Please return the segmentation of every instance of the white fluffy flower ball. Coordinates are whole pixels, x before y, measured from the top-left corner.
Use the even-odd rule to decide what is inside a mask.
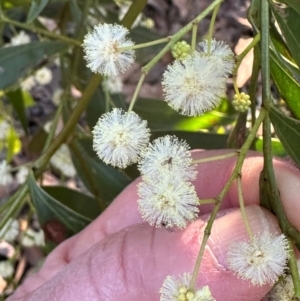
[[[158,227],[165,226],[166,228],[176,226],[181,229],[185,228],[188,222],[195,220],[198,215],[199,209],[198,210],[199,201],[194,186],[188,182],[161,178],[161,180],[156,182],[143,182],[138,185],[138,193],[140,198],[138,201],[139,210],[144,220],[147,221],[150,225]]]
[[[41,229],[38,231],[34,231],[33,229],[29,228],[23,233],[23,235],[21,241],[21,245],[24,247],[43,246],[45,245],[45,238],[43,230]]]
[[[110,112],[102,115],[95,126],[93,132],[93,147],[100,159],[106,163],[116,167],[125,168],[129,165],[138,161],[140,152],[146,147],[149,142],[150,133],[147,127],[147,122],[140,119],[140,118],[135,112],[125,112],[121,109],[115,108]]]
[[[38,83],[42,85],[45,85],[50,83],[52,79],[52,73],[50,69],[46,67],[44,67],[40,69],[35,73],[35,79],[37,82]]]
[[[98,73],[109,76],[115,76],[123,72],[128,69],[130,65],[134,62],[135,54],[133,50],[125,50],[123,51],[119,48],[132,46],[135,44],[130,39],[126,38],[128,31],[125,27],[115,24],[102,24],[95,26],[93,32],[87,34],[84,39],[83,44],[85,54],[85,58],[87,61],[87,65],[94,73]]]
[[[265,232],[260,235],[255,237],[250,241],[240,241],[233,244],[230,249],[227,255],[230,269],[236,273],[241,279],[250,280],[253,285],[273,284],[277,281],[279,276],[283,274],[289,257],[289,251],[288,242],[283,234],[278,236],[268,232]]]
[[[166,102],[175,110],[184,115],[193,116],[198,116],[216,107],[220,103],[221,99],[225,94],[225,83],[226,79],[225,74],[219,71],[216,61],[210,57],[202,56],[198,53],[196,53],[182,61],[176,60],[173,64],[169,65],[166,71],[164,72],[162,84]]]
[[[167,135],[156,139],[142,152],[138,167],[144,179],[155,180],[162,178],[175,178],[184,181],[195,180],[197,173],[195,165],[191,165],[192,161],[191,155],[189,151],[190,147],[185,141],[179,139],[175,136],[171,136]]]
[[[198,44],[198,51],[199,51],[201,55],[207,56],[213,59],[214,60],[216,65],[218,64],[218,68],[219,72],[224,74],[224,76],[231,73],[235,65],[234,54],[230,48],[225,42],[221,41],[217,41],[214,39],[212,39],[210,49],[210,53],[208,53],[208,40],[204,40],[204,41]]]

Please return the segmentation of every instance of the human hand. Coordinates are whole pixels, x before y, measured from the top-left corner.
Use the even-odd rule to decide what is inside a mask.
[[[159,291],[165,278],[169,275],[181,275],[186,272],[192,272],[202,239],[206,221],[207,221],[213,205],[201,205],[199,219],[191,224],[184,230],[169,231],[164,228],[157,229],[143,222],[137,208],[137,190],[135,181],[124,190],[114,201],[107,210],[85,229],[61,244],[49,255],[40,271],[29,277],[7,301],[62,301],[71,300],[108,301],[113,300],[150,301],[159,300]],[[228,269],[226,254],[231,243],[237,240],[245,239],[247,235],[238,207],[237,186],[233,184],[224,200],[220,211],[213,227],[203,259],[197,281],[197,288],[208,284],[215,299],[225,301],[259,301],[271,289],[270,285],[254,286],[248,281],[239,279]],[[258,206],[259,198],[258,181],[263,162],[262,157],[257,153],[252,153],[244,162],[242,173],[243,192],[247,215],[254,234],[265,231],[280,232],[276,219],[270,213]],[[296,168],[281,160],[274,159],[276,176],[285,211],[290,222],[300,231],[299,213],[300,209],[299,195],[300,181],[300,173]],[[219,193],[227,181],[234,167],[236,158],[229,158],[224,160],[199,164],[197,179],[194,183],[200,199],[213,198]],[[195,151],[192,158],[201,158],[223,154],[229,151]]]

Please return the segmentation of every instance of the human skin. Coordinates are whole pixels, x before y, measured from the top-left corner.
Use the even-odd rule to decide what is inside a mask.
[[[159,290],[165,278],[169,275],[177,276],[187,272],[192,272],[199,249],[206,223],[213,205],[201,205],[199,218],[183,230],[170,230],[152,227],[143,221],[138,211],[137,202],[138,198],[136,185],[140,178],[128,186],[98,218],[81,232],[60,244],[47,258],[41,270],[27,279],[7,301],[67,301],[110,301],[114,300],[147,301],[159,300]],[[226,254],[230,245],[237,240],[247,239],[247,235],[239,209],[236,183],[233,183],[222,204],[221,209],[215,222],[205,251],[197,281],[197,288],[208,284],[216,300],[229,301],[260,301],[270,289],[270,285],[254,286],[248,281],[238,279],[228,268]],[[258,206],[259,198],[258,182],[263,160],[260,154],[251,152],[244,162],[242,173],[242,184],[247,216],[254,235],[266,231],[279,234],[280,230],[276,218],[266,210]],[[300,231],[300,221],[299,217],[300,207],[299,193],[300,187],[300,173],[298,169],[286,161],[274,159],[275,172],[285,212],[292,225]],[[204,199],[216,197],[228,180],[235,165],[236,157],[223,160],[198,164],[198,177],[194,182],[199,198]],[[192,153],[194,159],[209,157],[231,152],[229,150],[219,151],[196,151]]]

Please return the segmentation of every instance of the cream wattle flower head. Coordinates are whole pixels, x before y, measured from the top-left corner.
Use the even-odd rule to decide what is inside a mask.
[[[161,178],[160,181],[141,182],[138,186],[138,193],[140,198],[138,201],[139,210],[143,219],[149,223],[150,225],[158,227],[165,226],[166,228],[176,226],[181,229],[185,228],[189,222],[196,219],[199,211],[198,206],[199,205],[198,198],[193,185],[188,182],[185,182],[177,179],[167,178]]]
[[[143,179],[156,181],[159,178],[176,178],[185,181],[195,180],[197,173],[195,165],[191,165],[192,161],[191,155],[189,151],[190,147],[185,141],[179,139],[175,136],[171,136],[167,135],[156,139],[142,152],[138,167],[142,175]]]
[[[87,65],[94,73],[98,73],[109,76],[115,76],[127,70],[132,63],[134,62],[135,54],[133,50],[125,50],[123,51],[119,48],[133,46],[134,44],[129,38],[125,38],[129,31],[125,27],[115,24],[100,24],[95,26],[93,31],[84,37],[83,46],[85,53],[85,58],[87,61]]]
[[[93,132],[93,147],[99,158],[106,163],[116,167],[125,168],[129,165],[138,162],[140,152],[146,147],[149,142],[150,132],[147,126],[147,122],[140,119],[140,118],[135,112],[124,112],[122,109],[116,108],[111,111],[102,115],[95,126]]]
[[[277,235],[267,232],[263,232],[263,233],[249,241],[240,241],[233,244],[227,254],[230,269],[236,273],[238,277],[246,280],[250,280],[253,285],[274,284],[278,279],[284,273],[289,256],[289,251],[288,242],[284,235]]]
[[[225,88],[226,74],[218,69],[218,63],[212,58],[208,56],[203,56],[196,52],[182,61],[176,60],[173,64],[169,65],[163,75],[163,79],[162,84],[166,102],[175,110],[184,115],[193,116],[198,116],[216,107],[220,103],[221,99],[225,94]]]
[[[219,72],[224,73],[224,76],[226,76],[232,72],[235,64],[234,55],[234,54],[230,48],[225,42],[221,41],[217,41],[214,39],[211,40],[210,50],[208,54],[208,40],[203,41],[198,44],[198,50],[201,56],[207,56],[214,60],[214,61],[217,67],[218,64],[218,68]]]

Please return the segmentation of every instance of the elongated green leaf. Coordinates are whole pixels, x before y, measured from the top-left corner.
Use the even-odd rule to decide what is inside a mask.
[[[136,103],[133,110],[143,119],[147,120],[149,126],[153,132],[158,131],[173,130],[192,131],[196,131],[200,129],[207,129],[211,128],[216,125],[223,125],[228,124],[234,122],[235,118],[234,115],[230,115],[215,110],[208,112],[202,116],[196,117],[190,117],[182,115],[178,113],[168,106],[166,102],[158,100],[152,99],[144,99],[140,98]]]
[[[64,205],[87,218],[92,220],[96,218],[101,212],[97,200],[87,195],[75,190],[73,190],[63,186],[44,186],[41,188]]]
[[[300,167],[300,154],[299,150],[300,132],[300,121],[289,117],[285,115],[275,108],[271,108],[270,113],[270,118],[275,130],[275,131],[283,145],[289,156],[294,160],[296,164]]]
[[[213,133],[196,132],[180,131],[164,131],[160,132],[156,132],[151,135],[152,140],[162,136],[169,135],[174,135],[181,139],[185,140],[189,145],[192,149],[221,149],[226,148],[226,144],[228,137],[228,135],[221,135]]]
[[[59,221],[69,230],[69,234],[73,234],[77,233],[81,230],[88,224],[92,221],[91,219],[86,217],[79,213],[71,209],[54,198],[44,190],[38,186],[32,173],[28,178],[28,184],[31,198],[35,207],[39,221],[42,226],[48,222],[53,221]]]
[[[77,1],[78,0],[69,0],[71,12],[73,19],[77,24],[79,23],[82,17],[82,14],[78,6]]]
[[[99,87],[96,91],[89,103],[86,110],[87,119],[88,125],[92,128],[93,128],[100,117],[101,115],[105,113],[107,109],[106,104],[106,99],[102,87]],[[114,95],[110,95],[111,101],[115,107],[121,108],[126,111],[128,107],[122,94],[112,94]],[[108,109],[111,109],[111,103],[109,103],[109,105]]]
[[[287,7],[283,8],[276,5],[272,5],[272,1],[271,3],[272,11],[278,23],[286,41],[288,47],[294,58],[297,63],[298,67],[300,67],[300,50],[299,52],[300,46],[300,17],[298,13],[291,7]]]
[[[37,66],[45,57],[67,49],[68,45],[64,43],[60,42],[54,42],[33,42],[25,45],[21,45],[12,47],[0,48],[0,89],[4,89],[13,84],[21,77],[22,77],[28,73],[28,71]]]
[[[299,99],[300,89],[300,73],[298,69],[294,67],[286,61],[283,58],[276,54],[271,50],[270,53],[270,66],[271,74],[272,78],[276,85],[281,96],[286,102],[288,106],[294,115],[300,120],[300,103]]]
[[[290,6],[291,7],[299,14],[300,14],[300,5],[299,0],[279,0],[280,2],[285,3],[285,4]]]
[[[80,152],[80,156],[84,159],[84,165],[89,167],[89,173],[88,177],[87,175],[81,159],[78,153],[76,154],[71,148],[74,165],[79,175],[86,186],[93,194],[93,188],[89,179],[89,175],[93,177],[93,181],[97,183],[97,188],[99,196],[108,204],[132,181],[123,171],[119,170],[107,165],[100,160],[96,155],[92,147],[92,138],[82,138],[76,141],[76,145]]]
[[[27,16],[27,23],[31,23],[33,21],[38,17],[41,12],[45,7],[49,1],[50,0],[34,0],[32,1],[31,2],[31,6],[29,12]]]
[[[15,110],[22,125],[24,130],[25,130],[26,134],[28,134],[28,122],[25,110],[26,105],[25,104],[25,95],[21,89],[16,89],[18,90],[11,91],[6,94]]]

